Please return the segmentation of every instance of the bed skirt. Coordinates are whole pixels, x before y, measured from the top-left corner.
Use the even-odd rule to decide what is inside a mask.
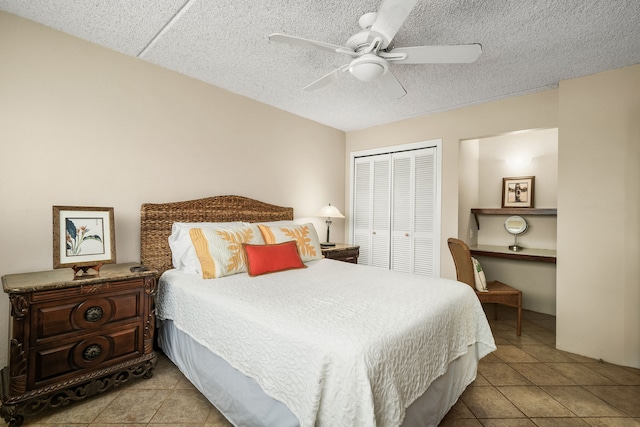
[[[223,359],[178,329],[171,320],[163,320],[158,329],[158,341],[161,348],[167,356],[205,397],[235,426],[278,427],[297,427],[300,423],[290,410],[281,402],[266,395],[255,380],[246,376],[231,366]],[[450,363],[446,373],[434,381],[423,395],[410,405],[406,412],[402,427],[435,427],[455,403],[468,385],[475,379],[479,357],[476,345],[471,345],[465,354]]]

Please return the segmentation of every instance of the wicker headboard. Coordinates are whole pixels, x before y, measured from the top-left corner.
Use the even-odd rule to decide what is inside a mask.
[[[226,195],[181,202],[156,204],[146,203],[141,206],[141,263],[145,266],[157,270],[160,274],[167,270],[172,268],[172,258],[168,240],[174,222],[226,222],[231,221],[262,222],[293,219],[293,208],[276,206],[241,196]]]

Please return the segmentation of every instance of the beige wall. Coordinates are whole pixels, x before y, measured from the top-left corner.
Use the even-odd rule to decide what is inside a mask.
[[[640,367],[640,285],[638,266],[640,257],[639,207],[640,141],[640,65],[623,69],[563,82],[558,89],[517,97],[347,133],[347,152],[369,149],[415,141],[443,138],[443,175],[441,271],[443,277],[455,278],[455,269],[446,247],[446,236],[458,236],[458,213],[459,141],[492,136],[518,130],[559,127],[558,155],[557,302],[558,347],[568,351],[618,364]]]
[[[115,207],[117,261],[122,262],[139,261],[139,212],[141,203],[185,200],[223,194],[237,194],[280,205],[293,206],[297,217],[310,217],[322,235],[324,223],[312,215],[329,202],[343,210],[345,133],[341,132],[130,57],[88,43],[0,11],[0,274],[52,269],[52,205]],[[5,362],[7,337],[8,299],[3,292],[0,298],[0,366]],[[344,223],[335,220],[332,229],[336,236],[343,235]]]
[[[640,64],[583,78],[562,82],[560,86],[560,124],[558,205],[559,213],[558,223],[557,320],[557,344],[559,348],[625,365],[640,367],[640,90]]]
[[[476,245],[478,240],[477,228],[474,217],[470,213],[472,208],[482,207],[479,202],[480,149],[480,139],[462,140],[459,145],[458,206],[458,231],[457,235],[469,245]],[[451,256],[446,254],[447,257]]]

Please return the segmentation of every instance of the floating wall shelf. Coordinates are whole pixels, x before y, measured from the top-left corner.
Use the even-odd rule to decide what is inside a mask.
[[[522,215],[520,216],[529,215],[536,215],[557,216],[557,208],[472,208],[471,212],[474,216],[478,231],[480,227],[478,215]]]

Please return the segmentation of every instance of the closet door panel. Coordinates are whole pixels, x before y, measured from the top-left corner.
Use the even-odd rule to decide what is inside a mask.
[[[421,153],[415,157],[414,190],[413,196],[415,203],[414,228],[416,233],[433,233],[434,229],[436,193],[436,172],[435,158],[434,153]]]
[[[413,184],[414,191],[413,196],[414,205],[413,214],[413,273],[435,276],[435,264],[440,261],[436,259],[435,223],[436,219],[437,169],[436,165],[435,148],[415,151],[414,163]]]
[[[366,265],[370,265],[370,254],[371,250],[370,235],[371,222],[372,184],[372,163],[363,159],[355,159],[354,181],[355,183],[354,196],[354,244],[360,245],[358,263]]]
[[[354,171],[354,227],[353,242],[361,247],[358,263],[405,272],[434,276],[438,270],[439,256],[437,242],[439,219],[436,209],[437,205],[438,187],[436,147],[415,149],[355,158]]]
[[[435,261],[434,252],[428,249],[434,247],[435,242],[431,239],[426,239],[418,237],[414,239],[414,251],[413,256],[414,262],[413,269],[413,273],[430,276],[435,276]]]
[[[390,186],[391,170],[391,158],[389,154],[382,156],[375,156],[372,161],[373,165],[373,189],[372,222],[373,224],[371,232],[371,265],[377,267],[389,269],[389,263],[390,259],[389,252],[390,206],[391,190]]]
[[[412,257],[410,245],[408,243],[409,238],[404,236],[394,236],[392,239],[392,244],[391,248],[392,252],[391,267],[392,270],[410,273],[412,272]]]
[[[413,192],[412,177],[412,152],[393,153],[393,189],[391,245],[391,269],[397,271],[412,272],[413,258],[411,249]]]
[[[355,163],[354,220],[354,244],[360,245],[360,255],[357,263],[389,269],[389,262],[390,174],[390,155],[357,158]]]

